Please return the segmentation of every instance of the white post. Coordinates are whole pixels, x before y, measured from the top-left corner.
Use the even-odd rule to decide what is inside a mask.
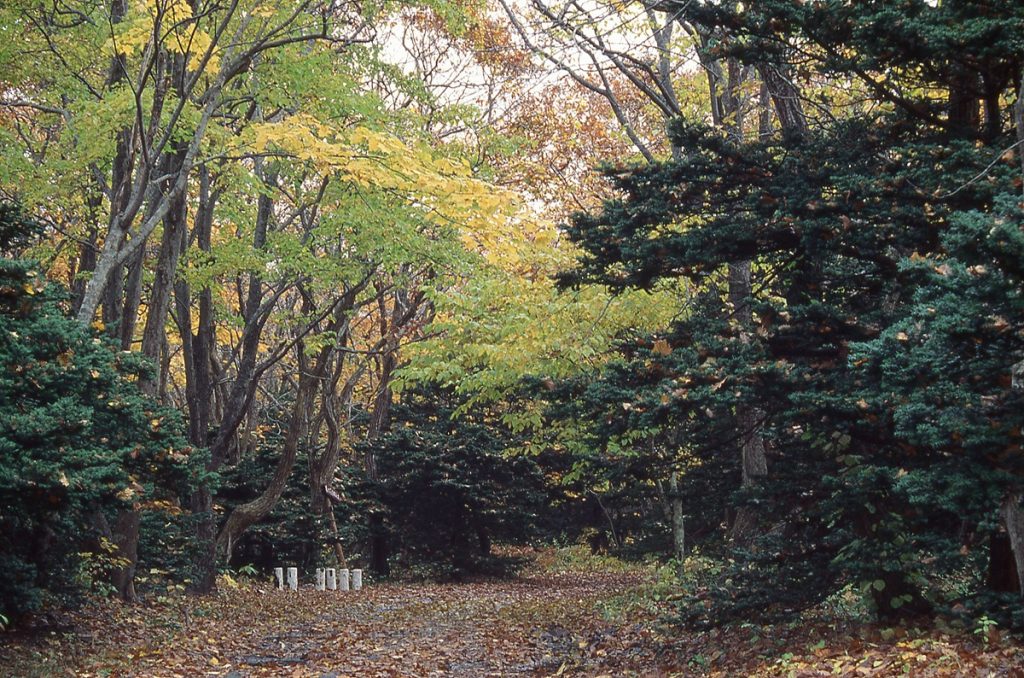
[[[338,570],[339,588],[342,591],[350,591],[350,582],[349,571],[346,567]]]
[[[316,573],[316,590],[320,591],[324,591],[326,587],[326,573],[325,568],[317,568]]]
[[[351,573],[352,575],[352,590],[357,591],[361,589],[362,585],[362,569],[353,569]]]
[[[327,568],[326,573],[326,588],[329,590],[337,590],[336,568]]]
[[[297,591],[298,585],[298,573],[296,567],[289,567],[287,570],[287,577],[289,589],[292,591]]]
[[[275,567],[274,570],[278,590],[283,590],[285,581],[284,576],[284,569],[281,567]]]

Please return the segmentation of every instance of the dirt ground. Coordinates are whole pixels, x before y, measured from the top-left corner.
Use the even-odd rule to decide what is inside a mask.
[[[179,595],[134,605],[99,600],[76,612],[55,617],[31,632],[0,634],[0,676],[72,676],[219,677],[310,676],[314,678],[544,676],[827,676],[831,675],[928,676],[1024,676],[1024,645],[993,628],[983,637],[969,630],[880,628],[875,625],[831,623],[821,620],[767,627],[748,624],[721,631],[689,632],[659,623],[657,606],[648,604],[652,572],[643,568],[559,570],[548,565],[512,579],[456,584],[370,583],[360,592],[278,591],[270,584],[224,579],[217,595],[201,598]]]

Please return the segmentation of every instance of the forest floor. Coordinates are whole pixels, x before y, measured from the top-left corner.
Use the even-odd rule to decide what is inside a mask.
[[[742,625],[723,631],[687,632],[660,624],[657,605],[651,602],[652,570],[608,560],[560,559],[548,550],[518,578],[458,584],[369,583],[361,592],[278,591],[265,584],[224,579],[218,594],[209,597],[165,596],[146,604],[126,605],[100,600],[31,634],[0,633],[0,676],[217,676],[231,678],[265,676],[362,677],[428,676],[665,676],[986,675],[1024,676],[1024,644],[991,628],[985,636],[968,631],[892,628],[817,620],[783,626]]]

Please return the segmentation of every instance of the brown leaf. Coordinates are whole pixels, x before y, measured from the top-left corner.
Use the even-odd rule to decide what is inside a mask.
[[[656,355],[666,356],[672,353],[672,349],[669,343],[664,339],[659,339],[654,342],[652,349],[652,353]]]

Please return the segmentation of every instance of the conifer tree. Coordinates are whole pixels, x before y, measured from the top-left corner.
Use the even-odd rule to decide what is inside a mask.
[[[569,234],[586,252],[564,283],[600,282],[619,288],[649,288],[662,279],[684,277],[722,291],[729,263],[753,261],[751,297],[733,301],[728,317],[702,311],[700,303],[660,341],[637,348],[630,368],[607,373],[623,387],[612,400],[590,399],[622,433],[641,427],[676,427],[682,444],[707,469],[743,433],[735,412],[755,406],[762,411],[772,482],[733,499],[763,506],[763,537],[749,549],[736,551],[737,570],[708,590],[735,613],[758,610],[788,614],[849,584],[860,588],[882,617],[903,616],[961,600],[940,586],[941,575],[966,569],[976,573],[972,591],[992,604],[990,590],[1012,564],[998,545],[1005,532],[1019,555],[1021,392],[1011,389],[1011,370],[1024,352],[1024,316],[1021,308],[1020,151],[1006,102],[1020,97],[1022,7],[1014,2],[891,3],[797,2],[779,0],[752,4],[686,2],[674,6],[681,14],[726,36],[714,49],[790,80],[793,95],[822,80],[871,93],[877,107],[832,105],[829,90],[812,103],[822,114],[800,133],[740,143],[694,121],[679,121],[673,130],[681,159],[638,169],[608,169],[622,197],[575,221]],[[711,507],[705,475],[696,473],[687,491]],[[776,115],[783,123],[789,106],[776,99]]]
[[[84,327],[70,316],[67,291],[47,281],[33,261],[0,257],[0,507],[0,565],[6,574],[0,582],[1,613],[11,619],[39,607],[49,596],[71,594],[103,577],[103,569],[127,570],[135,564],[111,557],[115,545],[102,540],[111,536],[104,515],[125,507],[169,499],[187,487],[198,455],[191,455],[182,438],[180,416],[141,394],[136,381],[151,367],[136,354],[117,351],[98,327]],[[0,203],[0,248],[5,252],[18,247],[32,228],[16,207]]]

